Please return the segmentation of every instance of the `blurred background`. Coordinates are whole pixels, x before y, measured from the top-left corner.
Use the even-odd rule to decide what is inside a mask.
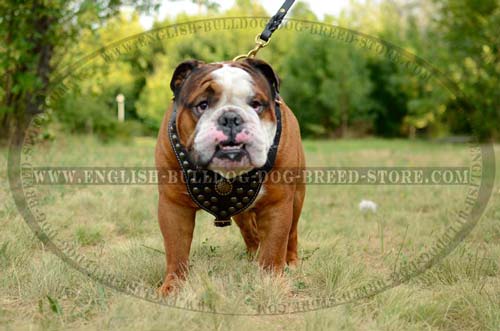
[[[195,1],[119,0],[0,0],[0,329],[39,330],[247,330],[500,330],[500,177],[496,177],[490,203],[477,227],[440,265],[398,287],[362,301],[322,311],[257,318],[255,307],[335,297],[356,292],[379,279],[390,279],[429,251],[469,206],[476,191],[474,180],[468,185],[309,185],[299,225],[300,268],[287,270],[286,277],[263,276],[255,263],[249,263],[238,227],[214,228],[211,215],[199,213],[191,253],[192,269],[176,307],[214,307],[228,315],[188,313],[180,309],[168,309],[107,288],[109,278],[126,287],[137,283],[155,292],[164,278],[165,257],[157,219],[158,190],[153,180],[148,184],[98,185],[33,185],[36,169],[55,170],[45,175],[56,179],[87,166],[97,170],[130,167],[139,171],[153,166],[156,137],[163,116],[173,96],[168,85],[175,67],[184,60],[225,61],[250,50],[263,27],[204,30],[172,37],[148,31],[185,22],[209,19],[213,28],[218,17],[262,17],[264,23],[279,9],[283,0],[199,0]],[[479,148],[463,143],[476,136],[485,141],[500,140],[500,0],[415,0],[341,1],[297,0],[287,18],[340,26],[387,41],[428,61],[442,73],[426,79],[392,60],[392,56],[306,30],[279,29],[258,56],[272,64],[282,81],[280,92],[299,120],[308,167],[406,167],[469,167],[473,175],[481,157],[483,179],[488,180],[488,155],[479,155]],[[36,240],[20,213],[26,204],[48,237],[72,258],[76,250],[103,283],[97,282],[57,257],[46,242]],[[29,134],[20,156],[21,172],[11,167],[11,174],[22,175],[18,184],[7,179],[8,139],[34,114],[41,114]],[[26,200],[16,205],[11,197],[14,191],[23,190]],[[457,86],[464,94],[458,99],[448,88]],[[251,312],[251,317],[232,317],[232,312]],[[377,208],[361,208],[366,201]],[[497,157],[500,153],[500,144],[494,144]]]
[[[463,91],[472,108],[466,107],[434,79],[421,80],[383,56],[337,40],[305,32],[279,30],[268,47],[258,55],[272,64],[282,79],[282,94],[299,119],[303,136],[312,138],[355,137],[373,136],[435,139],[446,138],[464,140],[476,133],[483,140],[500,139],[500,6],[498,0],[425,0],[335,1],[331,2],[305,0],[296,2],[288,17],[342,26],[386,40],[427,60]],[[5,140],[27,113],[45,112],[41,135],[46,139],[53,139],[68,133],[94,135],[105,141],[119,137],[142,136],[155,136],[172,96],[169,87],[172,72],[179,62],[193,58],[208,62],[229,60],[253,47],[254,37],[262,28],[200,32],[136,47],[108,62],[95,57],[84,64],[85,70],[71,72],[65,83],[69,87],[63,95],[49,103],[46,97],[59,74],[83,57],[115,41],[159,27],[210,17],[269,16],[275,13],[282,1],[239,0],[139,1],[106,0],[102,1],[0,1],[0,32],[2,42],[0,46],[0,135]],[[117,97],[121,94],[124,100],[124,122],[119,122]]]

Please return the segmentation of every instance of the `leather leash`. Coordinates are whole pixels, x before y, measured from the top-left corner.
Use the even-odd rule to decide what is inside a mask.
[[[239,55],[232,60],[236,61],[247,58],[254,58],[259,50],[267,46],[271,40],[272,34],[278,29],[282,22],[285,17],[292,6],[296,0],[286,0],[276,14],[270,19],[262,33],[258,34],[255,39],[256,46],[246,54]]]

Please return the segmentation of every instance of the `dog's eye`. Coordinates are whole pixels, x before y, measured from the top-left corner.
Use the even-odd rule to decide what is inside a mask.
[[[205,101],[202,101],[195,106],[195,109],[199,114],[209,108],[207,107],[209,106],[208,101],[204,100]]]
[[[261,112],[263,107],[262,103],[257,100],[252,100],[254,101],[250,102],[250,106],[257,112]]]

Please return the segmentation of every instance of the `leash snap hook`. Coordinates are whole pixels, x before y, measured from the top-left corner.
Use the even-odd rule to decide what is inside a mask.
[[[261,34],[257,34],[259,35],[256,35],[255,40],[256,46],[248,53],[247,57],[254,58],[260,49],[264,48],[270,43],[271,39],[271,38],[266,41],[262,39],[261,38]]]
[[[255,43],[256,43],[255,47],[246,54],[243,54],[238,56],[233,59],[233,61],[237,61],[248,58],[254,58],[260,50],[261,49],[265,47],[270,43],[271,39],[265,41],[261,38],[261,34],[257,34],[255,38]]]

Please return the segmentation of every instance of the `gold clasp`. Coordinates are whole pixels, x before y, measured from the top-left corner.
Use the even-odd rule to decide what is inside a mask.
[[[238,56],[233,59],[233,61],[236,61],[247,58],[254,58],[256,55],[260,50],[268,45],[271,39],[267,41],[265,41],[260,38],[260,34],[256,34],[255,40],[256,46],[246,54],[243,54]]]

